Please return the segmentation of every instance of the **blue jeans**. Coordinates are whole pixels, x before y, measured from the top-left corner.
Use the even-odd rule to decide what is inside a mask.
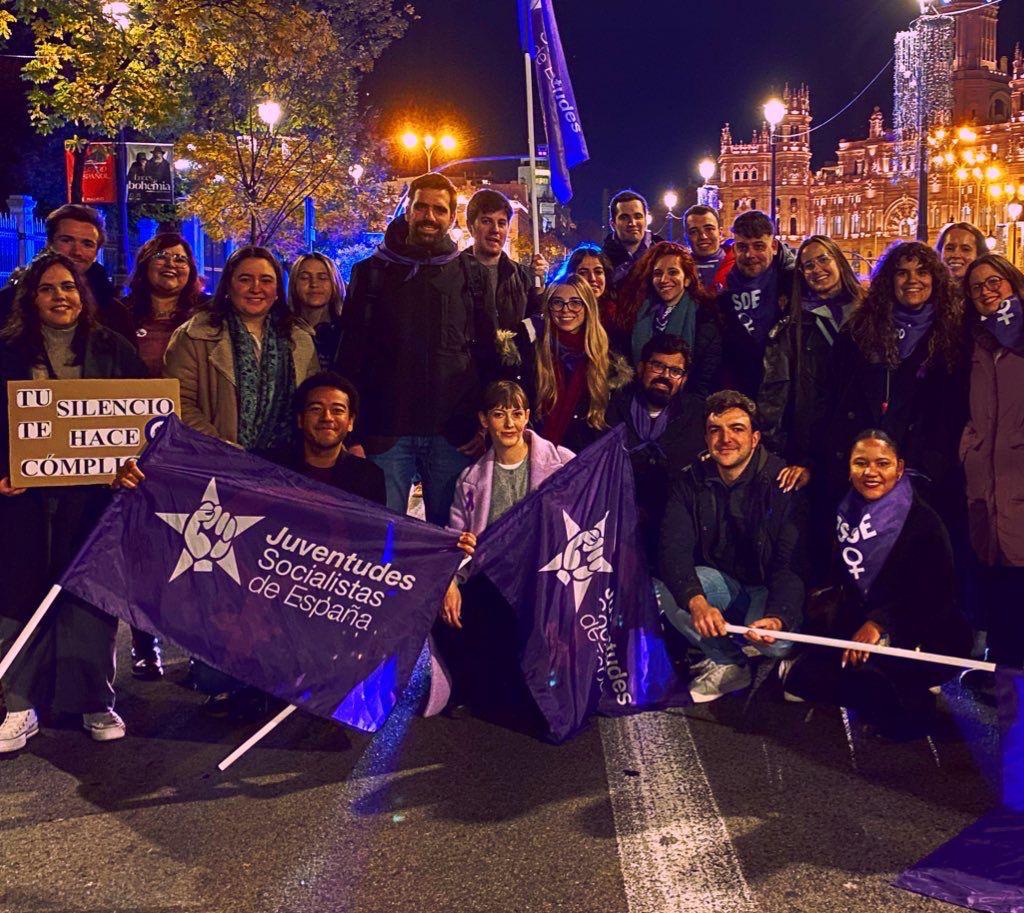
[[[748,625],[764,617],[768,593],[765,586],[746,586],[720,571],[704,566],[699,566],[695,569],[708,603],[720,610],[728,623]],[[731,636],[704,638],[695,630],[690,612],[677,604],[662,581],[655,579],[654,586],[659,605],[669,622],[681,632],[689,642],[715,663],[730,665],[743,665],[747,662],[741,647]],[[777,641],[771,645],[753,644],[762,654],[774,658],[783,658],[792,651],[793,642]]]
[[[403,514],[407,509],[410,487],[417,474],[422,482],[426,519],[435,525],[447,526],[458,475],[474,461],[462,454],[441,435],[430,436],[407,436],[399,438],[391,448],[369,458],[384,471],[386,482],[387,504],[389,508]]]

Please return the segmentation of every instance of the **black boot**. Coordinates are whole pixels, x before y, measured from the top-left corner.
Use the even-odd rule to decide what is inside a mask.
[[[160,646],[158,638],[145,632],[132,628],[132,675],[139,680],[153,681],[161,679],[163,675],[163,671]]]

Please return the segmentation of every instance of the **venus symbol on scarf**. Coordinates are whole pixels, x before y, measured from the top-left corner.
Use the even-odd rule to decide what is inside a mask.
[[[865,513],[861,519],[859,524],[853,527],[840,516],[837,517],[837,534],[840,544],[849,543],[842,550],[841,555],[855,581],[866,571],[863,566],[864,558],[863,554],[855,545],[878,535],[876,531],[871,527],[871,513]]]

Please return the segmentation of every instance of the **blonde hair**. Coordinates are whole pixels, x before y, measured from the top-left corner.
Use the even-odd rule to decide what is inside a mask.
[[[296,317],[300,315],[301,302],[298,297],[295,280],[301,268],[309,261],[314,261],[323,265],[326,269],[330,278],[332,289],[331,296],[327,304],[331,316],[336,317],[341,315],[343,305],[342,282],[338,269],[333,260],[319,252],[305,253],[296,258],[289,271],[289,277],[287,295],[287,301],[289,308]]]
[[[607,428],[605,416],[610,394],[608,378],[609,368],[609,347],[608,338],[600,320],[597,301],[590,284],[579,275],[572,275],[548,286],[543,297],[544,329],[536,344],[536,409],[541,417],[551,413],[557,398],[557,380],[556,329],[553,324],[548,303],[557,287],[570,287],[584,303],[584,350],[587,360],[586,378],[589,401],[587,424],[598,431]]]

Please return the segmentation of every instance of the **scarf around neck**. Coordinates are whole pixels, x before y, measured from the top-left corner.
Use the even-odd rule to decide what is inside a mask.
[[[991,334],[1002,347],[1016,350],[1024,349],[1024,312],[1020,298],[1016,296],[1012,296],[1001,303],[1000,307],[993,314],[980,317],[981,326]]]
[[[276,448],[287,444],[291,437],[290,401],[295,387],[294,369],[288,341],[279,337],[269,319],[265,325],[260,358],[256,358],[256,342],[233,311],[227,321],[232,346],[238,402],[238,444],[247,451]]]
[[[395,232],[389,230],[372,256],[388,264],[406,266],[409,270],[404,281],[409,281],[416,275],[421,267],[430,266],[443,266],[458,258],[460,254],[458,247],[445,236],[445,240],[452,246],[440,252],[432,252],[428,249],[397,241],[394,237]]]
[[[686,291],[674,306],[670,307],[655,293],[650,297],[653,329],[655,333],[664,333],[672,322],[676,334],[682,336],[692,351],[694,344],[697,305]]]
[[[557,445],[561,444],[586,387],[588,361],[585,352],[585,329],[573,334],[556,328],[555,365],[557,390],[555,402],[550,412],[545,418],[541,433],[544,438]]]
[[[929,301],[916,310],[897,305],[893,312],[893,319],[896,329],[898,354],[901,362],[911,355],[921,340],[927,335],[935,320],[936,313],[933,301]]]
[[[664,452],[657,442],[666,429],[669,421],[669,405],[665,405],[656,417],[652,417],[649,412],[649,406],[642,389],[638,389],[631,398],[630,405],[630,423],[639,440],[639,444],[635,447],[630,449],[630,453],[636,452],[650,446],[655,447],[664,457]]]
[[[843,563],[862,596],[866,598],[872,585],[885,564],[897,539],[902,531],[912,503],[913,491],[909,477],[905,473],[891,491],[876,501],[867,501],[852,487],[837,509],[836,535]]]
[[[837,294],[829,298],[823,298],[810,290],[804,292],[802,299],[802,306],[805,312],[823,314],[821,309],[827,309],[830,318],[837,329],[842,326],[847,309],[852,303],[852,298],[845,289],[841,288]]]
[[[735,265],[730,271],[726,280],[726,292],[729,297],[729,306],[733,311],[737,320],[747,333],[762,347],[766,344],[768,336],[778,317],[778,265],[773,261],[766,271],[753,278],[744,276]]]

